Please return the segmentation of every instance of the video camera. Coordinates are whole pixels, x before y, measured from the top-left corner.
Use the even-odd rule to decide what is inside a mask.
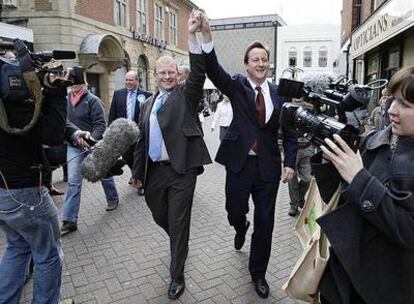
[[[11,53],[0,57],[0,129],[9,134],[16,135],[23,135],[28,133],[36,124],[42,112],[43,94],[42,88],[46,79],[48,83],[50,79],[46,77],[48,73],[57,73],[65,71],[62,66],[51,69],[43,65],[53,59],[74,59],[76,56],[75,52],[67,51],[50,51],[35,53],[30,52],[22,40],[15,39],[12,46],[2,47],[7,50],[13,50],[17,54]],[[20,128],[14,127],[9,124],[5,103],[6,104],[12,102],[24,102],[33,103],[34,107],[32,119],[26,125]],[[69,80],[65,81],[57,82],[57,78],[53,83],[53,86],[58,86],[63,87],[72,85],[78,81],[81,76],[83,80],[83,69],[79,67],[77,69],[73,69],[73,73],[69,70]]]
[[[285,103],[282,107],[280,118],[280,124],[285,127],[295,128],[304,133],[304,135],[311,143],[317,147],[325,144],[323,139],[328,138],[332,139],[334,134],[340,135],[354,151],[358,148],[360,131],[355,127],[346,123],[346,112],[351,112],[358,108],[368,105],[372,90],[379,89],[386,85],[388,81],[383,79],[372,82],[366,85],[358,85],[353,81],[345,81],[344,77],[336,81],[329,84],[329,88],[320,93],[312,92],[311,88],[305,87],[304,83],[293,79],[284,79],[279,84],[279,95],[288,98],[303,98],[304,101],[313,105],[313,110],[308,110],[298,105],[291,103]],[[321,108],[323,104],[335,110],[327,113],[331,115],[321,114]],[[338,119],[331,117],[336,115]]]
[[[1,44],[0,48],[6,50],[13,50],[16,54],[16,58],[6,58],[4,52],[0,58],[0,97],[4,102],[15,101],[29,100],[32,98],[26,82],[23,76],[23,72],[33,71],[34,70],[42,85],[44,76],[48,73],[59,73],[65,71],[62,65],[52,68],[45,68],[44,64],[53,60],[72,59],[76,59],[76,53],[72,51],[58,51],[60,50],[38,52],[34,53],[30,52],[22,40],[18,39],[14,39],[13,44]],[[63,86],[69,86],[76,81],[77,74],[68,69],[69,73],[69,77],[68,81],[62,81],[59,83],[54,83],[54,85]]]

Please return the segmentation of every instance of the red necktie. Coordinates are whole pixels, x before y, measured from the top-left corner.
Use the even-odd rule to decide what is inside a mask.
[[[263,127],[265,124],[266,115],[265,106],[264,96],[263,96],[261,87],[259,86],[255,88],[258,92],[257,96],[256,97],[256,117],[258,121],[260,127]]]
[[[259,92],[258,93],[256,97],[256,117],[260,127],[263,127],[265,124],[266,115],[265,106],[264,96],[263,96],[261,87],[257,86],[255,89]],[[252,149],[256,154],[258,154],[257,143],[257,139],[256,139],[253,144]]]

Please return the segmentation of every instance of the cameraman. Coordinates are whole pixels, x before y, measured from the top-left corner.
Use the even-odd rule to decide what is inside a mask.
[[[63,253],[61,248],[58,216],[56,207],[45,186],[49,182],[43,178],[45,160],[42,145],[54,146],[63,143],[66,126],[66,88],[53,86],[56,80],[67,80],[68,72],[58,76],[46,75],[43,82],[43,101],[41,115],[35,126],[26,135],[15,135],[7,133],[0,128],[0,228],[4,231],[7,242],[7,246],[0,265],[0,303],[18,303],[21,295],[30,256],[32,255],[35,269],[33,289],[33,303],[58,303],[61,282],[62,262]],[[3,101],[10,127],[21,128],[32,119],[34,106],[32,102],[23,101]]]
[[[389,90],[394,99],[388,111],[391,123],[386,129],[370,133],[364,138],[360,147],[361,152],[355,153],[338,135],[334,135],[336,143],[326,138],[326,146],[320,147],[326,156],[336,168],[344,182],[340,207],[317,220],[331,244],[330,257],[327,267],[320,283],[321,304],[334,303],[353,304],[364,303],[387,304],[414,303],[414,156],[414,66],[399,70],[392,78],[389,84]],[[324,176],[332,180],[333,176]],[[321,183],[321,187],[327,186]],[[314,171],[317,178],[318,174]]]

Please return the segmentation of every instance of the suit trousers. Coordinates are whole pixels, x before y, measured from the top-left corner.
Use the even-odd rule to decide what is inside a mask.
[[[246,216],[249,210],[248,202],[251,193],[254,205],[254,231],[252,235],[250,252],[249,267],[249,271],[253,280],[264,278],[270,257],[276,199],[279,183],[279,181],[275,182],[267,182],[262,179],[259,168],[258,156],[249,156],[242,170],[238,174],[227,170],[226,181],[226,208],[230,225],[234,227],[237,232],[245,228]]]
[[[151,211],[154,221],[168,233],[170,240],[170,245],[171,259],[170,270],[171,280],[183,279],[184,267],[188,252],[188,247],[190,224],[192,203],[197,177],[197,169],[190,169],[188,173],[184,174],[179,174],[174,170],[170,164],[160,163],[149,161],[146,181],[145,186],[145,197],[147,204]]]

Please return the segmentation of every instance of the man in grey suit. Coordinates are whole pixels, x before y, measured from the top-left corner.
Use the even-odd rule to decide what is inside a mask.
[[[194,12],[190,17],[188,26],[191,72],[185,84],[178,84],[178,78],[177,63],[169,56],[160,57],[156,62],[154,74],[159,91],[144,104],[142,111],[143,115],[140,124],[140,134],[135,149],[134,157],[133,178],[134,185],[138,187],[143,183],[145,187],[145,199],[155,222],[166,231],[170,238],[171,262],[170,269],[171,281],[168,291],[168,298],[177,300],[184,290],[184,266],[188,251],[188,246],[191,210],[197,176],[203,172],[203,165],[212,163],[200,129],[197,123],[197,110],[199,102],[203,94],[202,90],[205,79],[205,70],[204,57],[201,53],[201,48],[198,44],[195,34],[200,25],[200,13]]]

